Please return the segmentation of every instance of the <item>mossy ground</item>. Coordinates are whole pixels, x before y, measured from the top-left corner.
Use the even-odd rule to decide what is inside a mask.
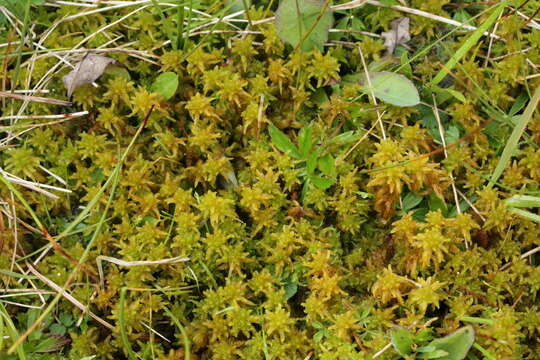
[[[411,42],[382,69],[405,73],[419,89],[423,102],[415,107],[396,107],[361,96],[358,84],[341,81],[346,75],[364,73],[359,47],[368,64],[381,61],[385,54],[384,40],[352,32],[330,32],[331,46],[308,52],[295,52],[281,41],[272,22],[261,22],[245,31],[195,35],[178,46],[164,43],[176,32],[173,7],[160,14],[151,2],[77,17],[52,26],[59,19],[90,10],[76,6],[36,7],[31,13],[34,33],[41,34],[46,49],[127,47],[156,57],[112,50],[106,54],[120,66],[97,80],[99,87],[85,86],[74,91],[72,108],[30,102],[24,115],[58,114],[86,110],[86,117],[32,129],[9,143],[0,156],[2,169],[27,180],[62,186],[41,167],[65,179],[71,192],[53,200],[34,190],[15,186],[51,236],[59,235],[93,199],[98,201],[88,215],[58,243],[72,259],[58,251],[34,252],[49,244],[24,206],[5,185],[0,189],[3,203],[0,268],[21,274],[32,260],[38,272],[62,287],[90,243],[85,271],[76,271],[67,289],[72,296],[114,328],[107,329],[63,298],[26,345],[28,359],[78,359],[96,354],[95,359],[183,359],[344,359],[397,358],[394,348],[378,353],[390,342],[389,331],[398,324],[415,334],[427,329],[431,337],[441,337],[472,321],[477,345],[468,358],[538,359],[540,266],[537,254],[522,259],[521,255],[540,246],[540,225],[508,211],[503,200],[514,194],[540,194],[540,118],[535,111],[506,170],[495,186],[487,186],[514,126],[512,115],[520,114],[539,84],[540,31],[526,19],[540,7],[540,1],[528,1],[515,13],[521,1],[511,1],[497,24],[497,39],[482,38],[459,62],[450,85],[465,98],[436,94],[438,110],[434,112],[432,92],[426,85],[471,34],[437,21],[411,14]],[[267,133],[272,123],[296,143],[301,128],[311,125],[315,147],[335,160],[331,187],[305,186],[305,166],[276,148]],[[45,75],[49,97],[65,98],[62,77],[70,70],[66,67],[46,75],[60,60],[46,53],[23,55],[20,69],[13,57],[3,57],[4,87],[18,75],[20,88],[32,88]],[[367,5],[334,14],[338,28],[381,34],[402,12],[380,6]],[[460,21],[478,14],[470,23],[479,25],[490,13],[487,3],[407,0],[407,6]],[[127,267],[104,262],[104,286],[98,285],[96,257],[108,256],[127,261],[157,260],[182,256],[189,262]],[[167,71],[178,73],[181,85],[169,101],[149,90],[157,74]],[[42,311],[5,302],[6,314],[22,334]],[[51,289],[39,279],[18,279],[7,272],[0,274],[3,289]],[[115,175],[119,159],[152,106],[151,116],[125,159],[116,187],[100,188]],[[253,22],[272,16],[277,5],[255,1],[248,20]],[[7,300],[41,307],[52,296],[21,295]],[[39,353],[32,346],[54,334],[67,341]],[[224,5],[202,1],[193,6],[219,18]],[[16,114],[23,102],[5,99],[4,116]],[[192,13],[191,29],[209,21]],[[201,30],[235,30],[229,23]],[[19,36],[5,27],[4,42]],[[441,130],[450,149],[441,152]],[[6,352],[13,339],[0,343],[0,352]],[[16,46],[3,47],[2,54],[16,53]],[[19,120],[17,126],[47,121]],[[7,216],[17,210],[17,226]],[[106,208],[104,225],[95,232]],[[231,23],[244,29],[247,22]],[[120,289],[127,288],[123,302]]]

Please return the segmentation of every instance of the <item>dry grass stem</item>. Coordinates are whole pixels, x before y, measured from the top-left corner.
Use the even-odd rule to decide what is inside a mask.
[[[61,100],[49,98],[33,96],[29,95],[22,95],[5,91],[0,91],[0,97],[4,97],[18,100],[35,102],[46,103],[54,105],[58,105],[71,107],[72,103],[68,101]]]
[[[381,129],[382,138],[386,141],[386,135],[384,127],[382,120],[382,116],[380,110],[379,112],[377,100],[373,91],[373,87],[371,81],[367,64],[364,57],[362,50],[360,46],[357,46],[358,51],[360,55],[364,70],[366,79],[368,85],[370,90],[370,94],[372,98],[373,103],[376,107],[377,119]]]
[[[120,259],[112,257],[106,256],[99,256],[96,258],[101,288],[104,285],[103,280],[104,276],[102,266],[102,261],[106,261],[120,266],[132,267],[130,266],[144,266],[151,265],[168,264],[181,262],[185,262],[189,261],[189,258],[179,256],[177,257],[165,259],[156,260],[140,261],[127,261]]]
[[[163,335],[158,332],[142,321],[140,323],[146,328],[153,333],[164,340],[170,343],[171,341]]]
[[[92,312],[84,305],[63,289],[58,285],[51,280],[46,277],[39,272],[30,264],[26,263],[27,266],[31,273],[38,277],[43,282],[50,287],[75,306],[101,324],[110,329],[115,327],[109,323]]]

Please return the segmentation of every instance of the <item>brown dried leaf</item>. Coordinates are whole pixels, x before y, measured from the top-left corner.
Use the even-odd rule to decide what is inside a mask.
[[[391,30],[387,32],[384,32],[381,34],[385,41],[384,45],[387,49],[387,54],[390,55],[394,52],[395,48],[399,45],[402,45],[406,43],[410,40],[409,25],[409,17],[402,17],[396,19],[391,22]]]
[[[66,88],[68,98],[70,98],[76,88],[86,84],[91,84],[101,76],[109,64],[114,63],[116,60],[101,55],[93,54],[88,54],[78,63],[72,71],[63,77],[63,81]]]

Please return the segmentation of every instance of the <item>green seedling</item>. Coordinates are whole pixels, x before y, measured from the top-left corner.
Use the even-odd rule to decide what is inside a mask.
[[[334,137],[325,143],[317,145],[320,139],[314,139],[311,126],[306,126],[300,130],[298,137],[298,146],[293,143],[286,134],[273,125],[269,125],[269,132],[272,142],[276,148],[288,154],[294,159],[299,161],[299,165],[302,169],[300,176],[305,179],[301,197],[304,197],[311,184],[316,187],[322,190],[326,190],[335,184],[337,172],[336,169],[336,158],[328,151],[328,147],[332,145],[342,145],[353,141],[359,137],[353,130]]]
[[[324,325],[317,321],[314,321],[312,325],[317,331],[313,336],[314,341],[318,343],[319,342],[325,338],[327,338],[331,335],[328,329]]]

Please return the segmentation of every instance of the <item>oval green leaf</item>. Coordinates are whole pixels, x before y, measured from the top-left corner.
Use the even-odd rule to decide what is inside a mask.
[[[414,344],[414,336],[406,329],[402,327],[396,326],[390,331],[391,341],[394,348],[399,355],[404,356],[408,355],[408,354],[412,353],[412,347]]]
[[[433,340],[429,345],[434,346],[438,350],[446,351],[449,355],[437,358],[441,360],[461,360],[465,358],[474,342],[475,336],[473,326],[467,326],[457,330],[453,333],[445,337]]]
[[[177,73],[171,72],[166,72],[161,74],[156,78],[151,87],[151,91],[159,93],[167,100],[173,97],[178,87],[179,82]]]
[[[276,11],[275,24],[278,36],[284,41],[296,48],[301,41],[301,46],[302,50],[307,51],[317,48],[321,51],[324,44],[328,39],[328,33],[333,23],[333,16],[331,11],[324,7],[324,0],[283,0]]]
[[[366,92],[370,94],[371,90],[377,98],[387,103],[400,107],[413,106],[419,104],[420,100],[418,92],[413,83],[403,75],[385,71],[380,72],[370,72],[369,74],[372,87],[370,89],[367,81],[363,81],[363,85]]]

